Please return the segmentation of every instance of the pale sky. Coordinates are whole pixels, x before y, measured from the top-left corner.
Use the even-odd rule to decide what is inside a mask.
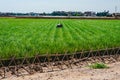
[[[109,10],[111,12],[115,12],[115,6],[117,6],[117,12],[120,12],[120,0],[0,0],[0,12],[45,12],[60,11],[83,11],[81,12],[88,11],[95,11],[100,12],[105,10]]]

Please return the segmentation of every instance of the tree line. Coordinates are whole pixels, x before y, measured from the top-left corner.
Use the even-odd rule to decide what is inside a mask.
[[[9,13],[11,12],[5,13],[0,12],[0,16],[105,16],[112,17],[112,13],[109,13],[109,11],[98,12],[88,11],[84,12],[70,11],[69,12],[63,11],[54,11],[51,13],[44,13],[46,12],[40,13],[36,13],[32,12],[28,13],[11,13],[13,12]]]

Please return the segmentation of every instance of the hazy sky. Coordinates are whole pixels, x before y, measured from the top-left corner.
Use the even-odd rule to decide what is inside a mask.
[[[0,12],[46,12],[59,11],[57,10],[64,11],[95,11],[100,12],[98,11],[110,10],[108,11],[113,12],[115,11],[115,7],[116,5],[118,9],[117,10],[119,13],[120,11],[120,0],[0,0]]]

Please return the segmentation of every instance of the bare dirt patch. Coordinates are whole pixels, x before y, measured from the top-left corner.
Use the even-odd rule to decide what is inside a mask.
[[[107,69],[90,69],[89,67],[85,66],[84,66],[80,68],[76,68],[63,70],[51,72],[43,73],[36,73],[32,75],[21,76],[19,77],[14,76],[14,75],[8,78],[2,80],[120,80],[120,62],[116,62],[114,63],[106,64],[110,67]]]

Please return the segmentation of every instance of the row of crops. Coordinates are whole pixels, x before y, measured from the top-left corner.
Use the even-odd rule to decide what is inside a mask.
[[[0,21],[0,56],[3,58],[8,58],[14,55],[18,57],[23,57],[26,55],[30,56],[30,57],[35,55],[36,54],[52,54],[57,53],[64,54],[65,52],[72,53],[76,51],[74,50],[80,51],[85,50],[89,51],[90,50],[94,50],[103,49],[107,48],[120,47],[120,20],[82,20],[58,19],[15,19],[1,18]],[[63,28],[56,28],[56,26],[58,23],[62,23],[63,24]]]

